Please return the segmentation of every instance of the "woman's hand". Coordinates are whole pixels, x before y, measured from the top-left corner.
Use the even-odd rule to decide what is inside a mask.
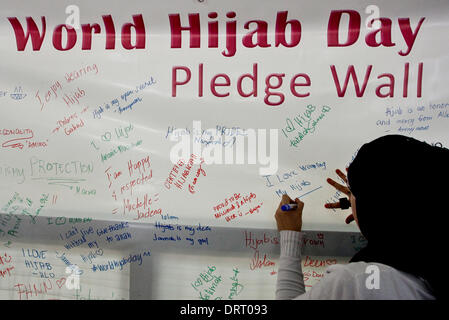
[[[278,207],[275,214],[275,220],[276,218],[277,226],[279,231],[287,230],[296,231],[300,232],[302,228],[302,212],[305,204],[298,199],[297,197],[294,202],[288,195],[284,194]],[[281,207],[286,204],[297,204],[297,208],[289,211],[282,211]]]
[[[338,183],[329,177],[327,180],[328,183],[341,192],[345,194],[351,199],[352,196],[350,191],[349,188]],[[340,208],[340,202],[335,202],[333,203],[327,203],[325,204],[325,208],[331,209]],[[336,172],[339,177],[347,184],[348,182],[346,175],[340,170],[338,169],[337,168]],[[351,214],[346,218],[345,222],[348,224],[354,221],[354,216],[355,215]]]

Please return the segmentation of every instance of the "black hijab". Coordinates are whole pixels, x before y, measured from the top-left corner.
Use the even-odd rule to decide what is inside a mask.
[[[442,292],[442,279],[445,275],[439,273],[441,266],[432,262],[443,258],[446,250],[443,246],[443,228],[448,229],[442,220],[448,216],[449,201],[447,184],[449,183],[449,149],[433,146],[409,137],[397,135],[386,135],[362,146],[348,169],[348,185],[356,200],[356,214],[361,232],[367,240],[367,246],[361,250],[352,258],[351,262],[361,261],[382,263],[404,272],[410,273],[427,281],[434,296],[438,298]]]

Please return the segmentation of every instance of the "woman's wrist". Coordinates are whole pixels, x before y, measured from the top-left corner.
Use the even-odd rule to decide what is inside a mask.
[[[286,256],[297,258],[301,257],[301,244],[303,236],[303,232],[296,231],[290,230],[281,230],[280,233],[280,253],[281,257]]]

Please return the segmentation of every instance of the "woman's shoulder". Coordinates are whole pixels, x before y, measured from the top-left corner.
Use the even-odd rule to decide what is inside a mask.
[[[375,262],[364,262],[354,262],[346,264],[337,264],[329,266],[326,270],[327,273],[337,272],[342,273],[356,275],[364,274],[368,271],[368,272],[372,272],[369,270],[378,270],[383,273],[392,274],[401,273],[394,268],[387,265]]]
[[[396,269],[390,266],[384,264],[372,262],[352,262],[354,263],[332,265],[326,269],[326,274],[322,281],[330,283],[339,284],[351,287],[357,290],[356,294],[359,298],[372,299],[434,299],[425,281],[411,274]]]

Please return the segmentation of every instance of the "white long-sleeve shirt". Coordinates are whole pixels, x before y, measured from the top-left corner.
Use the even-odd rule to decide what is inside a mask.
[[[323,278],[306,293],[301,264],[301,245],[303,233],[294,231],[280,231],[281,249],[277,280],[276,299],[311,299],[354,300],[359,299],[366,300],[370,299],[395,300],[434,299],[425,281],[413,275],[395,269],[384,264],[376,263],[355,262],[345,265],[339,264],[328,267]],[[378,270],[378,282],[372,282],[373,278],[368,279],[367,286],[367,278],[374,275],[373,269]],[[378,266],[373,268],[366,269],[370,266]]]

